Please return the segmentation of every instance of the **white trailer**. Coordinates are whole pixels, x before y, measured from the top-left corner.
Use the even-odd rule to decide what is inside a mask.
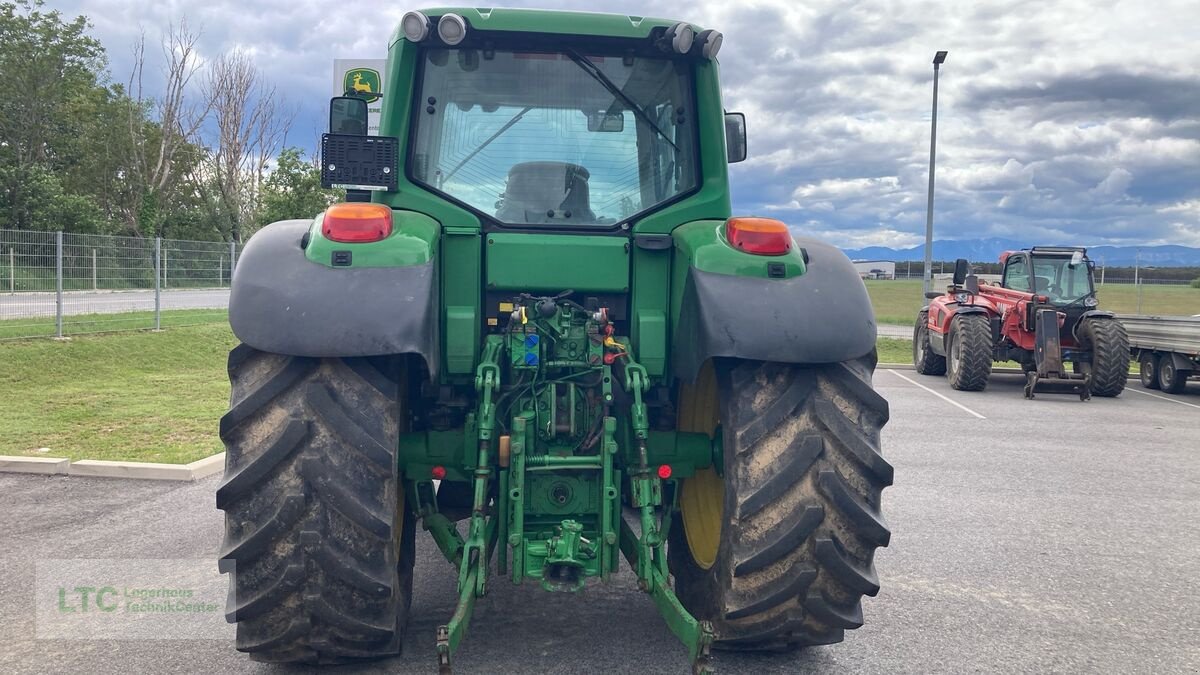
[[[1169,393],[1180,393],[1184,391],[1188,378],[1200,376],[1200,317],[1164,316],[1121,316],[1120,320],[1127,330],[1132,357],[1138,360],[1142,385],[1151,389],[1160,389]]]

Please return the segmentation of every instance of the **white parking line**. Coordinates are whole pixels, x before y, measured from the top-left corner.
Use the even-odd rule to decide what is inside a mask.
[[[1136,393],[1171,402],[1190,407],[1200,409],[1200,405],[1189,403],[1175,399],[1160,395],[1154,394],[1144,391],[1127,387],[1125,391]]]
[[[903,375],[895,370],[888,369],[888,372],[934,395],[955,406],[979,419],[987,419],[986,417],[955,401],[934,390],[919,383]]]

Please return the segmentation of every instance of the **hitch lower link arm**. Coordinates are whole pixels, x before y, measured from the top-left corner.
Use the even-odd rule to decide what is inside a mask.
[[[630,475],[632,505],[639,510],[642,537],[637,537],[626,521],[621,523],[621,549],[637,573],[639,588],[650,595],[672,631],[688,650],[694,673],[712,673],[710,650],[715,637],[712,624],[698,621],[682,605],[668,583],[668,576],[665,534],[670,525],[670,509],[665,509],[661,529],[655,517],[655,508],[663,505],[662,479],[649,467],[647,443],[649,426],[647,409],[642,396],[649,387],[649,379],[644,367],[625,356],[623,385],[632,398],[630,415],[634,441],[637,449],[636,464]],[[632,351],[626,346],[627,355]]]
[[[486,568],[496,541],[496,518],[485,518],[489,483],[493,472],[492,461],[492,445],[496,416],[495,395],[500,389],[500,371],[499,362],[503,347],[502,341],[496,336],[490,336],[485,345],[475,377],[475,387],[479,396],[478,415],[478,453],[474,476],[474,494],[467,539],[463,546],[458,580],[459,600],[450,622],[437,629],[437,649],[439,673],[450,674],[450,656],[465,635],[477,598],[486,594]]]

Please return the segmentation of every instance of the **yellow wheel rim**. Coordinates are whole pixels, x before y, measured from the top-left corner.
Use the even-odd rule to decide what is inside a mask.
[[[693,560],[703,569],[710,569],[715,562],[719,547],[722,522],[723,500],[724,491],[722,478],[711,468],[698,470],[694,476],[684,480],[681,491],[680,502],[685,535]]]
[[[712,467],[699,470],[692,476],[683,480],[679,499],[685,537],[692,557],[700,568],[709,569],[715,563],[719,547],[723,518],[724,490],[723,480]],[[706,362],[692,385],[680,385],[678,430],[682,432],[704,433],[713,437],[719,422],[719,410],[716,378],[711,362]]]

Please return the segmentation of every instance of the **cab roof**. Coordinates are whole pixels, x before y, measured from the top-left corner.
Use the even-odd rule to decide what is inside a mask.
[[[418,10],[433,20],[449,12],[463,16],[470,28],[482,30],[628,38],[646,38],[655,28],[667,28],[679,22],[675,20],[628,15],[554,10],[443,7]],[[398,24],[391,36],[389,47],[404,37]],[[690,24],[697,33],[703,28]]]

